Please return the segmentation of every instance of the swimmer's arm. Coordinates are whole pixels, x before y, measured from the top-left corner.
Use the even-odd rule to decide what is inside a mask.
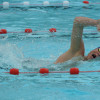
[[[63,54],[56,60],[55,64],[64,62],[72,58],[73,57],[81,55],[84,56],[84,51],[85,53],[84,47],[84,43],[82,39],[83,29],[84,27],[89,26],[96,26],[97,25],[97,21],[96,20],[85,17],[76,17],[74,21],[73,30],[72,31],[71,42],[71,46],[69,50]]]
[[[91,26],[97,26],[97,20],[91,19],[92,18],[82,17],[76,17],[74,21],[73,30],[72,29],[71,43],[71,47],[70,48],[72,52],[77,53],[77,52],[82,53],[84,52],[84,44],[82,39],[83,29],[84,27]],[[80,55],[82,55],[81,53]]]
[[[64,53],[60,56],[58,58],[56,61],[57,62],[53,62],[55,63],[53,64],[62,63],[66,61],[69,60],[73,57],[73,53],[72,55],[70,48],[68,51]]]

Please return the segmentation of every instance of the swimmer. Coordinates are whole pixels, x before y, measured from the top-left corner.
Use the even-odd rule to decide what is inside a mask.
[[[90,52],[87,56],[84,56],[85,51],[84,44],[82,37],[83,32],[83,28],[88,26],[92,26],[97,27],[97,29],[100,33],[100,18],[99,20],[95,20],[90,18],[84,17],[76,17],[74,20],[73,28],[71,38],[71,44],[70,49],[63,54],[59,57],[58,58],[55,63],[55,64],[60,63],[62,63],[71,59],[74,57],[82,56],[83,60],[88,60],[93,59],[99,56],[100,56],[100,47],[98,47],[91,51]]]

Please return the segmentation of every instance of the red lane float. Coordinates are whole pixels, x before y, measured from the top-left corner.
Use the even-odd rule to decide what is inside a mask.
[[[39,73],[44,74],[45,73],[49,73],[49,70],[46,68],[41,68],[39,72]]]
[[[52,32],[56,32],[56,28],[50,28],[49,31]]]
[[[9,73],[15,75],[19,75],[19,69],[13,68],[12,69],[11,68]]]
[[[25,29],[25,33],[32,33],[32,29]]]
[[[0,34],[6,34],[7,32],[7,30],[5,29],[1,29],[0,32]]]
[[[77,68],[71,68],[70,70],[70,74],[79,74],[79,69]]]
[[[83,1],[84,4],[89,4],[89,1]]]

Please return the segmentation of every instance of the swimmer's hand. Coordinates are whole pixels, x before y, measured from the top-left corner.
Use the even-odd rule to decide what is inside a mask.
[[[98,19],[97,22],[97,29],[100,33],[100,19]]]

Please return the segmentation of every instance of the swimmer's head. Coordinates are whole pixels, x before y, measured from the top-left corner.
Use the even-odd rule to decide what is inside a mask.
[[[90,52],[85,58],[85,60],[96,59],[94,58],[100,57],[100,47],[99,47],[95,49]]]

